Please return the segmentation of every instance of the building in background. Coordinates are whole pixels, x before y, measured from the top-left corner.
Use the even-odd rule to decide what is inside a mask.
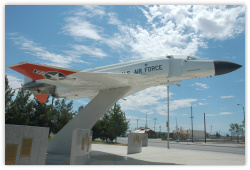
[[[148,138],[157,138],[157,136],[156,132],[148,128],[140,127],[140,128],[132,132],[135,133],[147,133],[148,134]]]
[[[173,138],[178,139],[192,139],[192,130],[177,130],[179,131],[174,130],[173,133]],[[194,140],[203,139],[205,138],[204,133],[204,131],[198,130],[193,130],[193,136]]]

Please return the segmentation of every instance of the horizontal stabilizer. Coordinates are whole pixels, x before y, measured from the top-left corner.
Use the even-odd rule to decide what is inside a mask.
[[[23,63],[20,63],[8,66],[10,68],[32,79],[32,80],[36,80],[45,79],[45,78],[50,79],[52,74],[54,77],[58,72],[59,78],[63,78],[68,75],[78,72],[79,70],[70,69],[57,67],[50,66],[38,64],[36,64],[25,62],[21,62]]]

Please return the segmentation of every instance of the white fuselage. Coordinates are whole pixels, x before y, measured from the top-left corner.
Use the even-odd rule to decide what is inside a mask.
[[[142,75],[137,78],[126,81],[114,79],[116,85],[119,84],[119,87],[129,86],[134,87],[124,96],[127,96],[142,90],[153,86],[157,86],[167,84],[172,84],[187,79],[215,76],[215,72],[213,60],[209,60],[197,59],[193,57],[187,56],[169,56],[165,57],[161,57],[152,59],[147,59],[128,62],[105,66],[81,71],[85,73],[108,73],[130,75]],[[86,82],[82,81],[77,81],[73,83],[75,85],[73,89],[69,87],[73,84],[71,82],[68,88],[62,87],[57,87],[58,96],[65,97],[70,99],[86,97],[92,98],[99,93],[95,90],[91,91],[91,85],[98,86],[94,81],[92,85],[90,81]],[[104,90],[111,87],[112,89],[112,85],[105,86],[105,83],[102,83],[99,90]],[[69,76],[72,77],[76,77],[80,79],[84,78],[77,73]],[[85,89],[89,89],[86,92]]]

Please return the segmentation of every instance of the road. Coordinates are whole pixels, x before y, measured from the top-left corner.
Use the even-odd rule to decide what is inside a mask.
[[[190,150],[195,150],[208,151],[225,153],[240,154],[245,155],[245,146],[241,144],[227,144],[221,143],[223,144],[207,143],[198,143],[186,142],[182,142],[178,143],[174,141],[170,141],[170,149],[173,148],[183,149]],[[148,146],[163,147],[167,148],[167,141],[164,141],[160,139],[149,139],[148,142]],[[122,137],[118,137],[117,140],[118,143],[122,143],[127,144],[128,138]]]

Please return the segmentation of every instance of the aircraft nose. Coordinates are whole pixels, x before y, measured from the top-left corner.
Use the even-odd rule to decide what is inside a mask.
[[[238,69],[239,68],[243,66],[240,65],[232,62],[219,60],[214,60],[215,75],[219,75],[228,73]]]

